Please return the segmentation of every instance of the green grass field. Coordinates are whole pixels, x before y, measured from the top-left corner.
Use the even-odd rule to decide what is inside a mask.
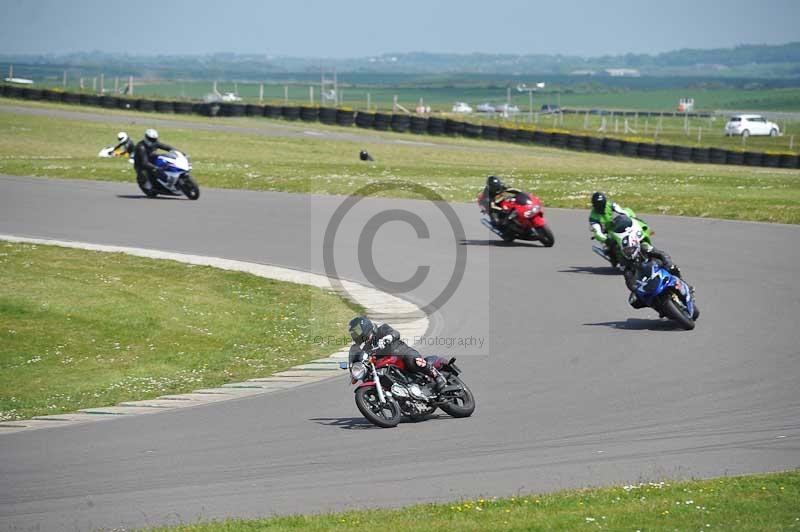
[[[161,532],[237,532],[270,531],[390,530],[399,532],[460,531],[552,531],[601,530],[624,531],[759,531],[800,530],[800,473],[796,472],[684,482],[651,482],[601,489],[572,490],[543,495],[523,495],[500,499],[489,497],[442,504],[419,505],[397,510],[371,510],[319,515],[280,517],[258,520],[233,520],[155,529]]]
[[[188,122],[235,124],[254,129],[253,134],[196,130],[181,126],[160,128],[163,140],[181,148],[193,156],[194,174],[201,186],[308,193],[349,194],[363,185],[377,181],[406,180],[428,186],[449,201],[473,201],[488,174],[502,175],[513,185],[533,191],[542,197],[546,206],[588,209],[590,193],[601,189],[617,200],[640,212],[791,223],[800,223],[800,173],[796,170],[673,163],[491,142],[353,130],[376,138],[424,141],[432,145],[385,144],[339,140],[258,136],[255,129],[275,124],[302,131],[311,127],[324,131],[341,132],[341,128],[253,119],[226,119],[218,121],[193,116]],[[127,128],[132,135],[142,134],[129,127],[132,116],[142,119],[138,128],[143,129],[150,114],[114,112],[120,121],[108,124],[0,112],[0,173],[49,177],[93,179],[134,183],[131,165],[121,160],[96,158],[97,149],[113,141],[117,130]],[[358,161],[357,153],[366,147],[377,159],[368,165]]]
[[[247,274],[112,253],[92,252],[65,248],[0,242],[0,421],[27,418],[183,392],[266,375],[333,352],[338,347],[313,342],[313,336],[342,335],[351,316],[361,310],[331,294],[315,288],[264,279]]]

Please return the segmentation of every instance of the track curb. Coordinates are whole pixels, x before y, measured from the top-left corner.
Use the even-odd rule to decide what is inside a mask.
[[[336,289],[327,276],[289,268],[237,260],[140,248],[0,234],[0,241],[57,246],[103,252],[116,253],[161,260],[169,260],[194,265],[209,266],[224,270],[243,272],[269,279],[307,285],[331,291],[366,308],[369,317],[400,324],[406,337],[424,336],[430,325],[428,316],[418,307],[409,301],[365,285],[351,281],[339,280],[341,289]],[[347,358],[348,348],[342,348],[327,357],[313,360],[267,376],[236,383],[226,383],[217,388],[196,390],[185,394],[166,395],[147,400],[128,401],[112,406],[83,409],[77,412],[33,417],[28,420],[0,421],[0,435],[37,429],[59,427],[131,416],[156,413],[280,391],[325,380],[343,374],[337,364]]]

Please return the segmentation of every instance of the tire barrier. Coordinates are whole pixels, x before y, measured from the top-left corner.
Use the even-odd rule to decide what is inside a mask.
[[[759,152],[744,152],[744,164],[748,166],[763,166],[764,160],[764,154]]]
[[[763,154],[763,166],[775,168],[779,168],[781,165],[781,155],[779,154],[765,153],[767,154]]]
[[[710,148],[698,148],[696,147],[691,149],[690,161],[694,163],[710,163]]]
[[[264,116],[270,118],[276,119],[278,118],[282,118],[282,110],[281,106],[267,105],[264,108]]]
[[[154,103],[152,100],[140,99],[136,101],[136,109],[140,111],[152,112],[156,110],[155,109]]]
[[[337,109],[336,112],[336,124],[340,126],[347,127],[351,127],[354,123],[355,113],[353,110]]]
[[[536,130],[533,135],[532,141],[536,144],[544,146],[550,146],[552,138],[552,133]]]
[[[483,125],[436,117],[393,115],[382,113],[355,112],[348,109],[320,108],[309,106],[283,106],[236,103],[208,103],[164,100],[136,99],[113,95],[84,94],[51,89],[0,84],[0,96],[33,100],[43,100],[74,105],[98,106],[109,109],[134,109],[147,112],[194,114],[209,116],[261,116],[291,120],[318,121],[327,124],[348,127],[354,124],[359,127],[400,132],[458,135],[473,138],[535,144],[584,151],[681,162],[741,165],[793,169],[800,168],[800,154],[748,152],[718,148],[706,148],[635,142],[595,136]],[[645,111],[614,111],[617,116],[657,117],[662,116],[685,116],[681,114]],[[709,113],[687,113],[691,117],[709,117]],[[565,110],[564,113],[585,113],[585,110]]]
[[[329,125],[337,125],[337,120],[338,112],[336,108],[328,107],[323,107],[319,109],[319,121],[324,124]]]
[[[375,113],[372,128],[381,131],[388,131],[390,127],[391,121],[391,115],[383,113]]]
[[[154,103],[155,111],[161,113],[174,113],[175,109],[174,108],[174,104],[172,101],[168,101],[156,100]]]
[[[482,129],[481,125],[472,123],[465,123],[464,127],[463,136],[470,138],[480,138],[482,133]]]
[[[519,129],[517,132],[516,138],[517,142],[524,143],[528,144],[533,143],[533,131],[529,130]]]
[[[630,141],[620,141],[620,153],[625,156],[632,157],[640,157],[639,152],[639,143]]]
[[[513,142],[516,137],[516,129],[504,127],[498,127],[498,136],[499,140],[507,142]]]
[[[300,117],[302,121],[307,122],[315,122],[319,120],[319,108],[315,107],[307,106],[301,106],[300,109]]]
[[[246,104],[245,109],[245,115],[249,117],[259,116],[263,116],[264,110],[262,105],[256,104]]]
[[[409,130],[410,126],[410,116],[402,114],[393,114],[391,117],[391,121],[390,126],[393,132],[403,133]]]
[[[492,126],[483,125],[481,131],[481,138],[487,140],[499,140],[499,134],[498,127]]]
[[[281,109],[282,116],[284,119],[294,121],[299,120],[300,116],[300,108],[296,106],[282,106]]]
[[[443,135],[445,130],[445,119],[432,117],[428,119],[428,133],[432,135]]]
[[[58,91],[52,90],[44,90],[43,93],[43,99],[47,101],[56,102],[60,102],[62,99],[62,93]]]
[[[656,145],[649,143],[638,143],[637,152],[637,156],[644,158],[655,159],[657,151]]]
[[[601,137],[588,136],[586,146],[587,151],[597,153],[603,153],[603,138]]]
[[[717,148],[709,148],[709,162],[713,164],[727,164],[727,157],[728,151],[723,149]]]
[[[733,165],[744,165],[744,152],[739,152],[728,150],[727,153],[726,164]]]
[[[372,128],[375,116],[374,113],[364,112],[359,111],[355,117],[355,122],[357,127],[364,128]]]
[[[465,124],[464,122],[454,120],[450,119],[446,119],[445,124],[445,134],[452,136],[462,135],[464,130]]]
[[[782,154],[780,157],[780,167],[789,169],[796,168],[800,168],[800,156],[794,155]]]
[[[194,105],[190,102],[182,101],[174,102],[174,109],[175,113],[182,114],[192,114],[194,111]]]
[[[550,146],[558,148],[565,148],[567,144],[568,138],[568,134],[562,133],[557,132],[552,135]]]
[[[586,151],[587,147],[588,138],[586,136],[578,135],[569,135],[568,138],[567,147],[570,149],[580,151]]]
[[[409,128],[412,134],[424,134],[428,132],[428,117],[414,115],[410,117],[410,124]]]
[[[604,138],[603,143],[603,152],[612,155],[618,155],[621,153],[622,147],[621,141],[616,139]],[[631,144],[626,141],[626,145]]]
[[[671,161],[673,160],[674,146],[661,144],[656,144],[656,158],[660,160]]]
[[[682,162],[689,162],[691,158],[692,151],[692,147],[680,146],[673,146],[672,160]]]

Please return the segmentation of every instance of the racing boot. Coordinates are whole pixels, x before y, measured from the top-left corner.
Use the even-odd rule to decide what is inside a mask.
[[[430,368],[431,372],[431,376],[434,380],[434,383],[432,387],[432,391],[436,394],[439,394],[446,386],[447,382],[444,376],[435,368],[431,366]]]

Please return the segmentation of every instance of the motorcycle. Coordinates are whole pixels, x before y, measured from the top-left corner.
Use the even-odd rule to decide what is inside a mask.
[[[629,234],[634,234],[640,242],[652,245],[651,237],[655,234],[644,221],[634,216],[630,209],[625,209],[629,214],[619,214],[612,221],[612,226],[608,236],[609,237],[604,245],[593,245],[592,250],[597,254],[606,260],[611,263],[612,267],[623,269],[622,264],[624,264],[625,260],[621,252],[621,243],[623,238]]]
[[[696,303],[693,288],[679,277],[672,274],[657,261],[651,260],[644,262],[637,268],[634,281],[633,291],[641,302],[659,312],[660,317],[666,317],[674,321],[682,328],[686,330],[694,329],[696,321],[699,317],[700,313]]]
[[[467,386],[460,378],[461,371],[455,364],[455,357],[448,360],[437,356],[425,357],[426,362],[436,368],[447,381],[446,386],[437,393],[433,393],[433,382],[426,376],[418,373],[407,371],[403,359],[392,355],[378,358],[365,352],[355,344],[350,350],[349,361],[340,363],[340,369],[349,369],[351,384],[357,385],[354,391],[356,406],[363,416],[374,425],[384,428],[392,428],[399,424],[404,415],[412,421],[418,421],[432,414],[439,408],[453,417],[459,418],[468,417],[474,412],[475,406],[474,396]]]
[[[175,150],[165,154],[157,154],[153,162],[160,171],[157,173],[155,186],[143,173],[137,174],[137,185],[147,197],[155,197],[159,194],[177,196],[184,195],[191,200],[199,199],[200,191],[198,185],[190,173],[192,167],[190,159],[180,151]]]
[[[490,214],[489,200],[482,192],[478,198],[478,203],[483,214],[489,215],[482,218],[480,222],[506,242],[511,242],[516,239],[541,242],[544,247],[552,247],[555,242],[554,234],[545,221],[541,200],[537,196],[523,192],[518,192],[514,195],[506,197],[500,201],[499,205],[505,213],[507,217],[505,224],[499,224]]]

